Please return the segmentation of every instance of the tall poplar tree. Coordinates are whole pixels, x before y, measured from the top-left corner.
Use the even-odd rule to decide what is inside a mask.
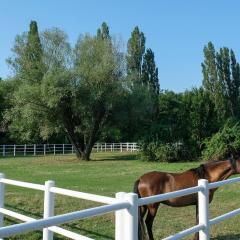
[[[159,93],[159,85],[158,72],[158,68],[157,68],[155,63],[154,54],[152,50],[151,49],[147,49],[145,54],[144,55],[143,59],[142,72],[142,81],[144,85],[148,86],[148,88],[154,90],[154,92]]]
[[[228,109],[228,115],[234,117],[238,117],[239,115],[239,94],[240,80],[239,67],[239,63],[237,63],[233,50],[229,50],[229,49],[225,47],[220,49],[219,54],[218,52],[216,56],[217,60],[218,72],[218,77],[222,87],[222,93],[224,96],[226,104],[226,108]]]
[[[17,79],[29,83],[38,83],[42,80],[44,73],[43,52],[38,31],[37,22],[35,21],[31,21],[28,32],[17,36],[15,44],[13,51],[15,55],[13,58],[8,59],[8,62],[12,67],[17,74]]]
[[[97,33],[97,37],[103,39],[111,39],[110,33],[109,32],[109,28],[107,24],[105,23],[107,22],[103,22],[101,26],[101,28],[98,28]]]
[[[210,41],[207,46],[204,47],[204,62],[202,63],[203,79],[203,87],[209,92],[212,99],[215,105],[218,114],[219,120],[223,120],[229,117],[239,117],[239,111],[238,107],[239,101],[240,74],[239,67],[239,63],[237,63],[234,52],[225,47],[224,48],[220,48],[219,52],[216,52],[213,44]]]
[[[131,34],[131,36],[129,40],[128,39],[127,50],[127,69],[129,74],[133,73],[137,75],[140,79],[142,68],[143,55],[145,51],[145,38],[144,33],[140,31],[138,27],[136,26]]]

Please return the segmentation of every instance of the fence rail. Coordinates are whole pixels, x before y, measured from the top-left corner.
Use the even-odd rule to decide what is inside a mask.
[[[17,234],[40,229],[43,230],[43,240],[53,240],[53,234],[57,233],[71,239],[94,240],[90,238],[70,231],[60,227],[55,226],[63,223],[104,214],[110,212],[115,212],[115,240],[138,240],[138,207],[144,205],[166,200],[191,194],[198,193],[199,213],[199,224],[191,227],[168,237],[164,238],[164,240],[174,240],[182,238],[194,233],[199,232],[200,240],[210,240],[210,226],[218,223],[236,215],[240,214],[240,208],[211,219],[209,217],[209,189],[229,184],[240,182],[240,177],[232,179],[211,183],[204,179],[198,180],[198,186],[173,192],[166,193],[144,198],[138,198],[137,194],[133,193],[126,193],[120,192],[116,194],[115,198],[107,197],[60,188],[55,187],[54,181],[46,181],[44,185],[30,183],[7,179],[5,178],[4,174],[0,174],[0,238],[8,237]],[[44,191],[44,208],[43,219],[35,219],[15,212],[7,209],[4,206],[5,185],[7,184],[34,189],[37,190]],[[54,216],[54,205],[56,194],[60,194],[92,201],[103,203],[104,205],[79,211]],[[3,227],[3,221],[4,215],[7,215],[25,222],[24,223]]]
[[[11,145],[0,145],[0,156],[21,156],[34,155],[32,156],[40,155],[44,155],[51,154],[55,155],[74,154],[75,152],[74,146],[71,144],[28,144],[18,145],[15,144]],[[93,148],[93,151],[97,152],[112,151],[129,151],[131,152],[138,151],[139,147],[138,147],[137,143],[130,143],[126,142],[128,143],[96,143]]]

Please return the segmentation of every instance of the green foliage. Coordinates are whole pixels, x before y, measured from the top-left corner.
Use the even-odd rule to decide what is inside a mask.
[[[77,151],[78,158],[83,158],[88,160],[94,143],[99,139],[102,130],[105,124],[111,120],[110,116],[118,97],[121,92],[122,62],[118,48],[112,43],[111,39],[107,39],[98,37],[93,37],[86,35],[81,37],[73,50],[67,40],[67,35],[62,31],[58,29],[46,30],[41,36],[42,46],[43,51],[42,58],[46,67],[43,73],[43,78],[33,84],[29,81],[23,81],[17,77],[22,76],[22,69],[16,68],[17,73],[15,77],[18,84],[12,99],[14,106],[8,114],[11,124],[10,128],[12,132],[17,132],[25,142],[27,140],[36,140],[41,141],[35,137],[45,139],[49,138],[53,134],[64,132]],[[16,51],[17,59],[22,59],[22,56]],[[28,51],[26,46],[21,52]],[[29,38],[25,45],[28,46]]]
[[[9,130],[9,125],[10,123],[5,117],[6,112],[10,110],[12,106],[11,98],[14,90],[16,88],[16,84],[14,81],[6,80],[0,80],[0,143],[3,144],[10,143],[15,139],[11,139],[10,137]]]
[[[143,55],[145,51],[145,37],[143,32],[140,32],[140,31],[138,27],[135,27],[132,33],[127,45],[127,67],[128,73],[136,73],[140,78],[142,66]]]
[[[192,149],[193,155],[198,156],[201,154],[202,144],[205,138],[209,137],[218,130],[219,126],[216,112],[213,101],[211,99],[209,93],[202,88],[197,89],[192,89],[191,91],[187,91],[183,94],[182,98],[183,104],[183,109],[182,107],[184,113],[183,120],[185,124],[183,128],[185,135],[181,134],[185,139],[185,144],[189,145],[189,149]]]
[[[187,151],[184,150],[183,144],[179,143],[162,143],[158,141],[154,141],[150,142],[144,142],[140,143],[140,147],[142,158],[143,160],[161,162],[176,162],[185,160],[186,162],[188,156],[187,155]]]
[[[216,160],[223,159],[230,156],[228,155],[240,151],[240,123],[239,121],[229,120],[223,127],[221,130],[214,135],[209,140],[205,141],[205,148],[203,152],[203,159],[206,160]]]
[[[154,117],[155,111],[155,95],[150,94],[149,90],[145,88],[146,87],[138,84],[132,86],[130,80],[127,84],[127,88],[124,91],[118,104],[119,108],[114,117],[116,125],[121,129],[122,134],[122,138],[126,141],[137,141],[142,138],[148,133]]]
[[[18,76],[19,81],[27,82],[33,84],[38,84],[41,80],[43,76],[44,72],[43,53],[42,47],[39,36],[37,24],[35,21],[31,21],[28,33],[24,33],[16,37],[15,44],[12,50],[13,50],[14,56],[8,59],[9,64]]]
[[[155,125],[155,128],[151,131],[154,135],[154,137],[156,137],[165,143],[172,143],[177,142],[182,140],[183,132],[183,124],[184,126],[183,117],[183,107],[182,98],[181,94],[178,94],[171,91],[164,91],[166,92],[162,92],[159,94],[158,105],[158,114]]]
[[[158,72],[158,68],[157,68],[155,63],[154,54],[152,50],[151,49],[147,49],[146,52],[143,57],[142,72],[142,83],[147,86],[148,86],[149,89],[151,89],[158,94],[159,92],[159,85]]]
[[[109,28],[107,24],[105,23],[107,22],[103,22],[101,28],[100,27],[97,31],[97,37],[103,39],[111,39],[110,33],[109,32]]]
[[[11,139],[19,143],[50,141],[69,141],[76,147],[78,156],[89,157],[93,145],[97,140],[110,141],[143,141],[143,152],[147,159],[158,161],[176,161],[199,157],[203,149],[205,139],[216,133],[229,117],[240,118],[239,106],[240,102],[240,68],[233,51],[225,47],[216,52],[214,45],[210,42],[204,48],[204,61],[202,65],[203,77],[203,87],[180,93],[159,90],[158,69],[156,65],[153,51],[149,48],[145,51],[145,35],[135,26],[127,45],[127,54],[119,48],[120,44],[110,34],[108,25],[104,22],[97,31],[96,36],[81,35],[75,46],[71,47],[66,33],[59,29],[55,28],[38,33],[37,23],[32,20],[28,32],[17,36],[13,48],[13,56],[7,60],[14,73],[13,77],[7,81],[0,81],[0,101],[1,141],[6,138],[6,131]]]
[[[210,94],[210,96],[213,101],[215,105],[218,116],[219,122],[224,122],[227,118],[232,117],[239,117],[239,97],[240,75],[240,70],[239,63],[237,63],[234,52],[225,47],[224,48],[220,48],[219,52],[216,52],[213,44],[210,41],[207,46],[204,47],[204,61],[202,64],[203,78],[203,86]]]

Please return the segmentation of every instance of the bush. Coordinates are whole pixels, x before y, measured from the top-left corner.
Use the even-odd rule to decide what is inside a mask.
[[[229,120],[219,132],[212,136],[213,137],[209,140],[205,141],[205,148],[203,152],[202,156],[205,161],[208,160],[219,160],[223,159],[227,157],[231,154],[234,153],[239,152],[240,148],[240,123],[239,121]]]
[[[144,142],[140,143],[140,148],[143,161],[144,160],[150,161],[165,162],[176,162],[180,161],[185,160],[187,155],[182,143],[163,143],[156,141],[152,142]]]

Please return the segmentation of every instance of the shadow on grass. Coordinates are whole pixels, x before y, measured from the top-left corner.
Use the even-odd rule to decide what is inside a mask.
[[[66,223],[67,226],[69,231],[76,231],[77,233],[81,232],[81,235],[90,235],[95,237],[99,237],[103,238],[107,240],[113,240],[114,238],[110,236],[93,231],[82,228],[79,228],[76,223]],[[43,217],[42,214],[38,213],[33,213],[31,212],[15,206],[7,204],[5,204],[5,206],[13,211],[17,211],[17,212],[27,216],[29,216],[33,218],[39,219]],[[14,224],[21,223],[21,221],[19,220],[15,220],[14,218],[6,216],[5,218],[9,224]],[[54,239],[56,240],[61,239],[63,238],[57,237],[55,236]],[[40,229],[35,232],[40,233],[41,233]],[[38,238],[35,240],[40,239],[42,238]],[[63,227],[64,229],[64,226]]]
[[[211,238],[211,240],[239,240],[240,238],[240,234],[226,234],[228,235],[223,235]]]
[[[138,159],[138,155],[137,155],[133,153],[134,154],[121,155],[117,155],[105,156],[101,158],[94,158],[91,160],[96,161],[131,161],[136,160]]]

